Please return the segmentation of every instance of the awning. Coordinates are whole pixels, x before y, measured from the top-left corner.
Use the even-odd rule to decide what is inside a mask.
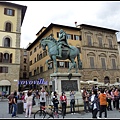
[[[1,80],[0,82],[0,86],[10,86],[12,84],[7,80]]]
[[[80,81],[80,84],[89,84],[85,81]]]

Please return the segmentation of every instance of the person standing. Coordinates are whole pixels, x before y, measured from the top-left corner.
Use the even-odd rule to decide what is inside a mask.
[[[25,97],[25,93],[23,91],[21,98],[21,99],[23,103],[23,110],[25,113],[26,109],[26,102]]]
[[[64,117],[66,114],[66,110],[67,102],[67,98],[64,92],[62,92],[62,96],[61,94],[60,98],[61,103],[62,107],[62,111]]]
[[[83,91],[82,96],[84,104],[84,111],[87,112],[89,111],[89,95],[84,87]]]
[[[13,112],[12,113],[12,117],[16,117],[17,111],[17,91],[15,91],[14,94],[12,101]]]
[[[32,102],[33,98],[32,93],[31,91],[28,91],[27,96],[25,100],[26,100],[26,113],[25,117],[28,117],[28,115],[30,119],[31,115],[32,107]]]
[[[12,91],[11,94],[6,98],[8,98],[9,110],[9,114],[12,114],[13,107],[12,106],[12,101],[14,93]]]
[[[71,114],[75,114],[75,92],[72,90],[71,89],[70,96],[70,108]]]
[[[46,89],[42,88],[40,94],[39,92],[40,98],[40,106],[45,106],[46,102],[46,96],[49,94],[44,90]]]
[[[52,100],[54,107],[54,112],[56,113],[57,117],[59,117],[58,114],[58,107],[59,101],[57,96],[57,92],[55,90],[54,92],[53,99]]]
[[[100,102],[100,110],[99,117],[101,118],[102,117],[102,113],[105,112],[105,116],[103,117],[107,118],[107,97],[105,92],[104,89],[101,89],[101,92],[98,97]]]
[[[90,103],[91,103],[93,107],[92,112],[92,118],[97,118],[97,114],[99,110],[99,101],[98,96],[97,89],[93,89],[92,92],[92,96],[90,98]]]
[[[112,99],[111,92],[110,90],[107,90],[106,93],[108,105],[107,104],[107,108],[108,112],[110,109],[112,112],[112,107],[111,103]]]
[[[119,92],[117,88],[116,87],[114,94],[115,104],[116,110],[119,110]]]
[[[114,89],[112,87],[111,94],[112,98],[112,102],[113,108],[115,108],[115,104],[114,93]]]

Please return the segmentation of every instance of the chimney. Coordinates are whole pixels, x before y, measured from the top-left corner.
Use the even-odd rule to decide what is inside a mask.
[[[75,22],[75,26],[77,27],[77,22]]]

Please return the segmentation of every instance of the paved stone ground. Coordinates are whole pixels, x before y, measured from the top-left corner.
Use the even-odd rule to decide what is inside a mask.
[[[11,114],[8,114],[8,102],[6,101],[1,101],[0,104],[0,118],[11,118]],[[76,118],[80,118],[84,119],[85,118],[89,118],[90,119],[92,115],[91,115],[90,111],[89,113],[80,112],[82,113],[77,113],[73,115],[69,113],[70,114],[67,114],[65,118],[70,118],[71,119]],[[108,117],[108,118],[112,118],[113,120],[113,118],[118,119],[120,119],[120,112],[118,110],[114,109],[112,110],[114,111],[107,111]],[[25,113],[21,114],[17,114],[18,117],[15,119],[21,119],[25,118],[26,120],[25,115]],[[33,117],[33,113],[31,117],[32,119]],[[103,119],[104,117],[104,112],[103,114]]]

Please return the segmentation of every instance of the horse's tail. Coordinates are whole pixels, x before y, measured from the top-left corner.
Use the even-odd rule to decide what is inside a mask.
[[[78,68],[79,70],[82,69],[82,63],[80,59],[80,55],[78,51],[77,58],[78,64]]]

